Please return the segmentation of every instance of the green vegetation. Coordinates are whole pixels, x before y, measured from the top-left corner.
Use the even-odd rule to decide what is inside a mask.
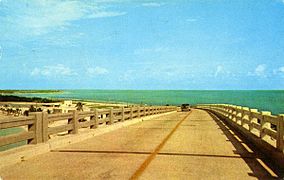
[[[59,93],[63,91],[60,90],[0,90],[0,93],[5,94],[21,93]]]
[[[76,105],[78,111],[83,111],[83,106],[84,104],[80,102],[79,101]]]
[[[33,102],[42,103],[46,103],[59,102],[57,101],[45,98],[32,97],[30,98],[26,97],[22,97],[11,95],[1,95],[0,93],[0,102],[11,102],[9,101],[14,102]]]

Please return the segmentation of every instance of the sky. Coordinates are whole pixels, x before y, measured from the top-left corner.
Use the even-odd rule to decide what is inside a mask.
[[[0,89],[151,89],[225,90],[245,90],[284,89],[284,1],[280,0],[175,0],[168,1],[128,0],[0,0],[0,1]]]

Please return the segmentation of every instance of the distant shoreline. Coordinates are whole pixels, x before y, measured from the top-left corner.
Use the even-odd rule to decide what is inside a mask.
[[[52,98],[32,97],[28,97],[12,95],[9,93],[7,93],[7,95],[0,94],[0,105],[9,104],[16,104],[14,105],[21,104],[30,105],[39,104],[52,103],[56,103],[61,102],[65,100],[71,100],[74,102],[81,102],[86,105],[90,105],[109,106],[120,106],[131,105],[135,105],[136,103],[119,102],[109,101],[103,101],[83,99],[67,98]],[[18,93],[14,93],[12,94],[16,94]]]
[[[61,93],[65,91],[61,90],[0,90],[0,93],[3,94],[20,94],[29,93],[34,94],[49,93]]]

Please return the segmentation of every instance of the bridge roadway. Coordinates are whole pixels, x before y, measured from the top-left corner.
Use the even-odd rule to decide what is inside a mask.
[[[178,112],[168,115],[162,116],[120,129],[74,144],[53,151],[5,168],[0,171],[2,178],[6,180],[11,179],[246,179],[269,179],[276,176],[275,172],[265,164],[265,160],[259,153],[252,150],[250,145],[243,140],[226,126],[223,122],[213,116],[202,110],[194,110],[191,112]]]

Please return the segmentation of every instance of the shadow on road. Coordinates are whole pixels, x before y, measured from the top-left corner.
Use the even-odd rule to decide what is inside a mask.
[[[270,158],[266,156],[257,150],[257,148],[251,143],[242,135],[239,133],[224,120],[218,117],[214,114],[210,112],[209,114],[220,128],[224,134],[232,144],[235,148],[237,150],[233,153],[240,155],[242,159],[243,159],[252,171],[252,173],[247,173],[251,176],[255,177],[259,179],[280,179],[284,177],[284,175],[283,171],[278,169],[269,159]]]

